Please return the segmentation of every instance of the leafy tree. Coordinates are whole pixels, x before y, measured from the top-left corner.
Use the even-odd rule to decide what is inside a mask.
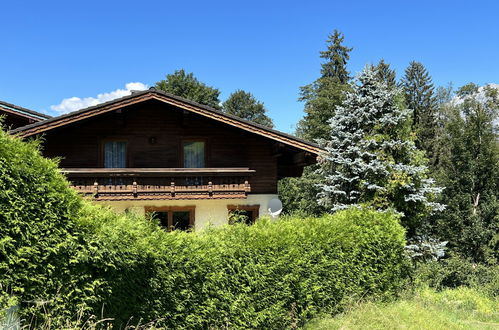
[[[468,84],[460,89],[457,94],[458,98],[453,100],[447,107],[445,133],[440,142],[447,147],[442,155],[441,161],[438,165],[439,182],[446,187],[441,201],[449,206],[441,215],[434,217],[431,230],[437,237],[449,241],[449,248],[477,262],[483,261],[498,262],[499,240],[499,200],[498,196],[499,188],[499,143],[497,131],[497,124],[499,109],[499,102],[498,91],[492,87],[479,88],[473,84]]]
[[[367,66],[358,78],[358,84],[352,84],[352,91],[347,94],[344,104],[338,107],[330,123],[332,130],[329,138],[321,143],[326,151],[321,155],[318,173],[324,178],[319,196],[321,204],[334,211],[346,208],[352,205],[362,204],[378,209],[394,209],[403,215],[402,220],[410,237],[416,234],[425,215],[433,211],[442,210],[443,206],[432,201],[435,194],[439,193],[441,189],[434,186],[433,181],[427,175],[426,160],[423,153],[416,149],[410,129],[410,110],[400,108],[397,103],[398,90],[379,80],[377,70],[371,66]]]
[[[437,112],[437,102],[434,91],[434,87],[432,79],[424,65],[418,62],[412,61],[406,69],[405,74],[401,82],[405,97],[406,106],[413,111],[412,118],[412,123],[413,129],[416,133],[417,137],[416,142],[417,147],[425,151],[431,161],[434,157],[434,153],[437,124],[436,116]]]
[[[220,91],[201,82],[191,73],[186,73],[183,68],[171,74],[166,75],[166,79],[157,82],[154,86],[158,89],[184,98],[199,103],[210,106],[216,109],[220,109],[220,101],[219,99]]]
[[[443,170],[440,164],[442,160],[450,151],[447,141],[445,129],[447,123],[450,119],[454,111],[454,106],[452,100],[454,93],[452,84],[448,84],[445,88],[441,86],[437,88],[435,93],[436,111],[433,140],[429,142],[432,151],[426,151],[427,157],[429,157],[430,162],[429,164],[432,172],[435,177],[440,177],[439,171]]]
[[[298,123],[297,132],[298,136],[307,140],[312,141],[327,137],[330,131],[329,120],[333,117],[336,107],[342,103],[345,91],[349,88],[348,82],[351,78],[346,66],[352,49],[343,45],[344,35],[336,29],[329,37],[327,41],[327,49],[320,52],[320,57],[326,60],[321,66],[321,76],[314,82],[301,88],[299,100],[305,102],[304,110],[306,116]],[[315,172],[317,166],[309,166],[304,169],[303,177],[282,179],[279,183],[279,193],[283,201],[285,210],[291,213],[296,212],[310,214],[319,214],[325,212],[325,208],[318,204],[317,200],[319,176]]]
[[[272,128],[273,124],[272,119],[266,115],[266,110],[263,104],[257,100],[255,98],[251,93],[246,92],[242,90],[235,90],[229,97],[222,105],[222,111],[229,114],[234,115],[247,120]]]
[[[298,216],[319,215],[327,212],[327,209],[318,203],[317,196],[320,191],[318,184],[321,180],[321,176],[316,172],[317,166],[315,165],[305,167],[302,176],[297,178],[285,178],[280,180],[278,184],[279,197],[283,203],[283,211],[288,214],[292,214]]]

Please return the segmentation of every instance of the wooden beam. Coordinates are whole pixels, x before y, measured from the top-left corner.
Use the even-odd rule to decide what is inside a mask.
[[[256,171],[248,168],[65,168],[60,171],[70,177],[92,177],[99,176],[97,177],[136,176],[156,176],[160,177],[181,176],[194,176],[199,175],[204,176],[208,175],[212,176],[241,175],[246,175],[250,176],[257,172]]]

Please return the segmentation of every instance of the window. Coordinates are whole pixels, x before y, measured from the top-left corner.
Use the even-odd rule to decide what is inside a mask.
[[[205,142],[201,141],[184,141],[182,146],[183,150],[183,164],[184,168],[205,168]]]
[[[155,219],[159,220],[160,225],[169,231],[172,230],[188,230],[194,227],[194,217],[195,207],[146,207],[145,209],[146,213],[152,213]]]
[[[240,223],[253,224],[259,216],[259,211],[260,205],[228,205],[229,224]]]
[[[126,168],[126,156],[127,142],[119,141],[104,142],[104,168]]]

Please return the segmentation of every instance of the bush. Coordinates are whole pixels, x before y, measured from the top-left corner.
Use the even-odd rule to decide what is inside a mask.
[[[304,219],[286,218],[273,222],[268,219],[262,219],[252,226],[242,224],[209,229],[202,232],[190,233],[178,232],[166,233],[155,224],[133,216],[125,217],[91,206],[85,221],[89,226],[94,226],[93,235],[87,235],[87,244],[94,247],[87,257],[90,268],[103,284],[99,292],[100,303],[104,305],[104,317],[115,317],[120,324],[132,318],[148,321],[160,319],[159,325],[175,328],[237,327],[258,328],[279,328],[296,326],[321,311],[332,312],[340,307],[346,297],[371,295],[390,295],[398,289],[402,273],[404,236],[396,217],[371,211],[351,210],[325,217]]]
[[[491,297],[495,297],[499,296],[499,266],[495,265],[488,265],[479,263],[475,263],[457,254],[451,254],[449,258],[438,261],[434,261],[418,264],[415,269],[413,282],[416,287],[423,287],[427,286],[438,290],[442,290],[448,288],[457,288],[463,286],[473,288]]]
[[[5,305],[7,293],[21,303],[20,315],[34,326],[49,318],[53,327],[67,325],[69,319],[86,320],[95,314],[99,318],[115,318],[115,326],[156,320],[157,325],[172,328],[272,328],[295,327],[319,312],[335,312],[351,296],[381,295],[387,297],[398,290],[403,267],[404,232],[395,215],[355,209],[319,218],[283,218],[276,222],[264,218],[252,226],[241,224],[208,229],[202,232],[188,233],[177,231],[168,234],[156,223],[133,214],[117,214],[110,210],[81,200],[58,171],[56,162],[40,157],[36,142],[25,143],[0,132],[0,271],[6,274],[0,278],[0,286],[4,293],[0,300]]]
[[[40,157],[37,141],[26,143],[7,134],[0,129],[0,275],[0,301],[4,307],[14,298],[21,303],[26,314],[36,314],[40,310],[39,305],[46,301],[57,301],[53,306],[54,312],[68,316],[66,306],[70,305],[69,301],[78,295],[75,290],[79,290],[78,286],[71,285],[74,280],[70,266],[79,243],[78,227],[74,220],[78,215],[81,205],[81,200],[73,190],[69,188],[66,180],[57,168],[57,162]]]

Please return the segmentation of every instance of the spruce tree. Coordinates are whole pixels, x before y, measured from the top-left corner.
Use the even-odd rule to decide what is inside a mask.
[[[346,84],[351,78],[346,67],[347,62],[350,58],[349,54],[352,49],[343,45],[344,37],[343,33],[335,29],[332,34],[328,37],[327,44],[327,50],[320,52],[320,57],[327,60],[322,65],[321,72],[321,76],[331,78],[342,84]]]
[[[375,67],[374,67],[377,73],[377,77],[380,81],[384,82],[391,88],[395,88],[397,84],[396,83],[396,74],[395,70],[391,69],[390,65],[387,63],[385,63],[384,59],[381,59]]]
[[[220,91],[201,82],[195,77],[193,73],[186,73],[184,69],[180,69],[171,74],[167,75],[165,80],[163,80],[156,82],[155,87],[160,90],[173,94],[198,103],[210,106],[216,109],[220,109],[220,101],[219,99]]]
[[[417,147],[425,151],[428,157],[433,163],[437,125],[437,104],[432,79],[424,65],[418,62],[412,61],[406,69],[405,74],[401,82],[407,107],[413,111],[412,118],[412,126],[417,136],[416,143]]]
[[[415,235],[421,224],[422,219],[430,212],[444,209],[442,205],[433,201],[434,195],[439,193],[441,189],[435,186],[433,180],[428,178],[424,155],[415,146],[410,128],[410,110],[401,108],[397,101],[397,96],[400,92],[379,79],[379,71],[371,66],[366,66],[358,79],[358,83],[352,85],[352,91],[347,93],[345,101],[336,111],[330,122],[331,135],[320,143],[326,151],[321,155],[318,173],[324,180],[320,185],[320,203],[332,211],[362,204],[380,210],[393,209],[402,214],[402,220],[410,236]]]
[[[321,76],[311,84],[301,87],[299,100],[306,102],[304,108],[305,116],[298,124],[296,134],[302,138],[314,142],[329,135],[330,128],[328,122],[332,117],[336,107],[343,101],[344,93],[349,87],[348,83],[351,78],[347,69],[347,64],[352,48],[344,46],[344,35],[336,29],[326,40],[327,49],[320,52],[320,57],[326,61],[321,64]],[[325,212],[325,208],[318,204],[317,200],[319,176],[315,172],[317,166],[309,166],[304,169],[303,175],[299,178],[287,178],[279,181],[279,194],[283,202],[285,210],[291,213],[295,212],[307,214],[319,214]]]
[[[350,57],[349,53],[353,49],[343,45],[344,35],[336,29],[329,37],[327,41],[327,50],[320,52],[320,57],[326,60],[321,66],[321,76],[311,84],[301,87],[300,96],[299,100],[305,102],[304,110],[306,116],[298,123],[297,134],[301,137],[310,141],[315,141],[328,135],[329,131],[328,120],[333,116],[335,107],[342,103],[344,92],[348,88],[348,84],[350,77],[346,65]]]
[[[246,92],[242,90],[235,90],[222,105],[222,111],[228,114],[234,115],[247,120],[272,128],[273,124],[272,119],[266,115],[266,110],[263,104],[257,100],[251,93]]]

